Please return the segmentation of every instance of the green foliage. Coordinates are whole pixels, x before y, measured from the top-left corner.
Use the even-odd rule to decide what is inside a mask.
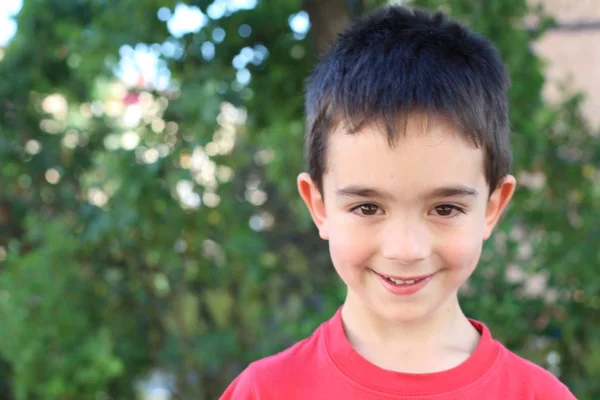
[[[26,224],[28,239],[37,244],[43,241],[43,245],[20,256],[17,250],[12,248],[7,261],[12,266],[0,275],[0,292],[2,297],[0,303],[0,335],[3,339],[0,343],[0,350],[5,357],[12,362],[14,393],[17,400],[32,398],[70,398],[93,399],[98,394],[103,392],[111,380],[122,373],[124,366],[122,361],[115,353],[114,335],[110,333],[110,328],[102,323],[103,307],[111,303],[106,286],[101,280],[93,279],[94,273],[91,265],[77,265],[78,239],[68,232],[65,221],[57,220],[46,225],[32,215]]]
[[[299,0],[261,0],[253,9],[233,11],[211,19],[199,31],[173,37],[156,14],[160,6],[175,10],[176,1],[107,1],[26,0],[18,19],[19,30],[0,63],[0,270],[0,356],[6,361],[7,381],[16,400],[61,399],[133,398],[136,382],[157,368],[174,376],[173,394],[176,399],[214,399],[249,361],[278,351],[303,337],[334,312],[344,298],[343,288],[329,262],[326,244],[319,240],[295,190],[295,177],[303,168],[303,83],[315,60],[315,42],[291,31],[288,19],[302,9]],[[600,201],[600,144],[578,116],[579,97],[570,97],[558,107],[543,103],[540,93],[543,82],[542,63],[530,52],[531,42],[540,33],[527,31],[520,24],[527,11],[524,0],[447,1],[417,1],[430,8],[442,7],[494,40],[514,76],[511,96],[516,175],[522,186],[500,228],[484,250],[482,264],[463,294],[468,315],[485,320],[496,336],[514,350],[559,373],[580,399],[598,398],[600,387],[590,377],[599,375],[600,283],[594,271],[600,257],[595,241]],[[160,49],[158,71],[169,69],[171,85],[158,88],[148,81],[125,87],[114,76],[121,56],[133,50]],[[253,58],[245,67],[252,75],[248,85],[235,79],[240,67],[231,63],[243,50]],[[212,1],[193,2],[206,14]],[[531,286],[531,276],[545,284],[541,291]],[[347,1],[349,14],[356,13],[358,1]],[[362,1],[365,12],[382,1]],[[139,121],[125,122],[139,111]],[[54,107],[64,98],[67,109]],[[550,364],[555,352],[562,362]]]

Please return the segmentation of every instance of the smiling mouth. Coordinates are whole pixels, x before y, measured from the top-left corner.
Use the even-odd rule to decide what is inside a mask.
[[[415,277],[402,277],[392,276],[381,274],[377,272],[373,271],[378,275],[393,283],[397,285],[412,285],[423,281],[431,278],[434,274],[423,275]]]

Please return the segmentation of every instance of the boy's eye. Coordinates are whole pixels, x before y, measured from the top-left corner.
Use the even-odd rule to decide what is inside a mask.
[[[362,216],[371,216],[375,215],[380,211],[379,207],[373,204],[362,204],[352,209],[352,212],[357,213]]]
[[[435,207],[435,213],[439,216],[448,218],[452,218],[465,213],[464,209],[460,207],[453,205],[443,204],[445,205],[440,205]]]

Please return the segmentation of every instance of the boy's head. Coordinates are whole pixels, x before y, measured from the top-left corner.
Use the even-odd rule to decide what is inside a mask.
[[[318,187],[322,190],[322,179],[327,170],[328,140],[335,127],[341,124],[351,133],[357,133],[364,124],[375,123],[384,128],[392,145],[404,133],[406,121],[413,111],[426,112],[429,116],[449,119],[464,138],[484,150],[484,171],[491,193],[501,178],[508,174],[511,161],[508,112],[506,92],[509,85],[509,79],[498,53],[490,42],[438,14],[432,15],[420,10],[413,11],[397,6],[382,9],[359,22],[341,34],[329,53],[318,65],[310,78],[306,98],[307,130],[307,148],[310,176]]]
[[[346,302],[390,320],[400,321],[415,320],[453,306],[458,289],[472,273],[480,257],[483,240],[487,239],[515,190],[515,179],[509,175],[510,154],[506,92],[509,78],[491,43],[437,14],[432,17],[421,11],[412,12],[400,7],[388,7],[361,21],[341,35],[329,54],[317,67],[310,81],[307,98],[309,174],[300,174],[298,186],[323,239],[328,240],[333,264],[349,290]]]

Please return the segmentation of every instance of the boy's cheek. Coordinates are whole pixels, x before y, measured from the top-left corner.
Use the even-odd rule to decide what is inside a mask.
[[[336,266],[356,265],[366,264],[370,258],[373,251],[373,237],[365,234],[356,229],[354,229],[350,226],[338,226],[332,229],[329,241],[330,253],[333,261]]]
[[[454,270],[463,270],[470,273],[476,266],[481,254],[482,246],[482,241],[475,235],[464,235],[439,246],[438,252],[442,257],[444,261],[445,267]]]

